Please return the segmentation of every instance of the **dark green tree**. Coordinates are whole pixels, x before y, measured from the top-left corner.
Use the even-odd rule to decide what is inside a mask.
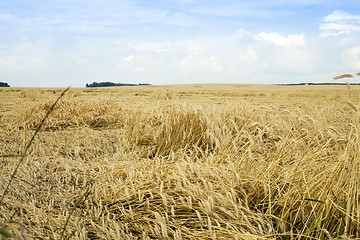
[[[149,85],[151,84],[141,83],[137,84],[121,83],[105,82],[94,82],[90,84],[86,84],[86,87],[105,87],[122,86],[138,86]]]
[[[10,85],[8,83],[4,82],[0,82],[0,87],[10,87]]]

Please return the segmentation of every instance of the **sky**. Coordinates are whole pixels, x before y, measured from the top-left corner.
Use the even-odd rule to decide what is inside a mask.
[[[331,82],[333,77],[345,73],[360,73],[360,0],[354,0],[224,0],[28,0],[0,0],[0,82],[6,82],[13,87],[84,87],[86,83],[99,82],[167,84],[234,83],[272,84],[285,83]]]

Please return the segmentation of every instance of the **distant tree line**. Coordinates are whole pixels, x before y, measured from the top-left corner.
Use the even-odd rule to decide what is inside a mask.
[[[0,87],[10,87],[10,85],[8,83],[4,82],[0,82]]]
[[[86,84],[86,87],[105,87],[122,86],[139,86],[150,85],[152,84],[142,83],[137,84],[121,83],[105,82],[94,82],[90,84]]]
[[[292,84],[274,84],[277,85],[294,86],[299,85],[347,85],[347,83],[294,83]],[[359,85],[356,83],[348,83],[351,85]]]

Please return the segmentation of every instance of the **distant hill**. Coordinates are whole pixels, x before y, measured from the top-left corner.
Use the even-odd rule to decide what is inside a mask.
[[[4,82],[0,82],[0,87],[10,87],[10,85],[8,83]]]
[[[139,86],[150,85],[152,84],[142,83],[137,84],[121,83],[105,82],[94,82],[90,84],[86,84],[86,87],[106,87],[123,86]]]

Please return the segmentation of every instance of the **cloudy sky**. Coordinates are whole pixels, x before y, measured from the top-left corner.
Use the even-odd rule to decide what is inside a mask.
[[[87,83],[106,81],[128,83],[176,84],[187,83],[265,83],[328,82],[337,74],[360,72],[360,4],[359,0],[209,0],[11,0],[0,0],[0,82],[8,82],[11,86],[36,87],[83,87]]]

